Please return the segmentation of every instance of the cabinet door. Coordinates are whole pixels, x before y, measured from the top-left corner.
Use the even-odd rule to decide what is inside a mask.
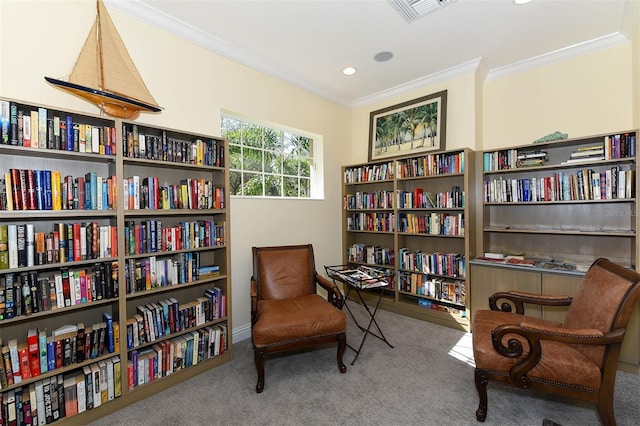
[[[541,287],[541,274],[537,272],[491,266],[472,264],[470,271],[470,285],[472,320],[476,310],[489,309],[488,297],[494,293],[512,290],[533,293],[540,293]],[[525,313],[530,316],[540,318],[542,314],[540,307],[531,305],[525,305]]]

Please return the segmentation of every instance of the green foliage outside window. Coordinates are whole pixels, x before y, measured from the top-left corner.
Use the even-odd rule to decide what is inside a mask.
[[[230,189],[230,195],[258,196],[294,198],[310,198],[313,160],[313,139],[287,131],[271,128],[229,117],[222,116],[222,135],[229,141]]]

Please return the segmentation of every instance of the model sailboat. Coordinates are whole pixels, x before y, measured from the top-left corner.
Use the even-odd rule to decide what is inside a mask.
[[[160,112],[160,108],[144,83],[109,15],[102,1],[97,0],[97,15],[95,21],[73,69],[67,81],[46,77],[46,81],[62,89],[81,97],[97,106],[107,114],[119,118],[134,119],[138,117],[140,112]]]

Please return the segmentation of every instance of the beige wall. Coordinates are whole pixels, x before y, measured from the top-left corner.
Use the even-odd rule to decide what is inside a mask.
[[[483,107],[484,121],[484,149],[526,144],[548,134],[558,131],[576,137],[633,129],[632,110],[632,95],[631,42],[620,46],[494,80],[485,82]]]
[[[478,71],[350,110],[329,102],[203,49],[112,9],[110,13],[146,84],[164,111],[157,115],[143,114],[139,121],[153,125],[218,135],[220,110],[226,110],[323,135],[324,144],[325,200],[257,200],[234,198],[231,203],[232,221],[233,330],[246,337],[249,325],[248,283],[251,272],[250,246],[311,242],[315,246],[317,267],[341,262],[341,165],[367,161],[369,112],[442,90],[448,90],[447,149],[469,147],[480,150],[528,143],[556,130],[568,133],[570,137],[634,128],[640,124],[638,61],[640,46],[640,35],[635,34],[635,42],[486,82]],[[69,73],[88,31],[95,12],[95,4],[90,1],[0,1],[0,96],[96,114],[96,109],[89,104],[47,84],[43,76],[63,77]],[[22,23],[21,16],[29,16],[31,21],[27,29]],[[59,25],[63,21],[74,25]]]

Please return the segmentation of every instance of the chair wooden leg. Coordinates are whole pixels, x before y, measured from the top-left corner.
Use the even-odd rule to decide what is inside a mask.
[[[346,365],[343,362],[342,358],[346,348],[346,334],[342,333],[338,337],[337,362],[341,373],[345,373],[347,369]]]
[[[256,387],[256,393],[262,393],[264,389],[265,375],[264,367],[265,359],[265,353],[258,349],[254,349],[254,356],[255,364],[258,376],[258,381]]]
[[[601,421],[603,425],[614,426],[618,423],[616,423],[614,408],[613,403],[613,394],[612,392],[608,395],[601,395],[600,401],[596,405],[599,416]]]
[[[482,422],[486,421],[487,407],[487,386],[488,382],[487,378],[483,375],[479,369],[475,369],[475,382],[479,397],[479,405],[476,411],[476,415],[477,421]]]

